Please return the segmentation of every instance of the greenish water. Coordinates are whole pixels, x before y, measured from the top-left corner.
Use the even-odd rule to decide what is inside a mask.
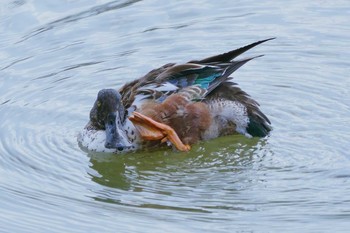
[[[50,1],[4,0],[0,8],[0,232],[276,232],[347,232],[350,227],[350,125],[350,61],[350,3],[341,0],[327,1],[172,1],[150,0],[139,1],[55,0]],[[221,138],[196,145],[190,153],[179,153],[168,150],[147,151],[124,155],[90,153],[79,147],[76,137],[88,120],[89,111],[99,90],[103,88],[118,88],[124,83],[139,77],[152,69],[169,62],[181,62],[209,56],[274,36],[278,38],[256,48],[247,55],[267,55],[246,64],[235,75],[235,81],[259,103],[264,113],[270,118],[274,129],[269,137],[262,139],[248,139],[239,135]]]

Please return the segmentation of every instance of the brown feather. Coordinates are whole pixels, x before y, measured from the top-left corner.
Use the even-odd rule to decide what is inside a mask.
[[[176,132],[183,143],[188,144],[193,144],[197,142],[202,139],[202,135],[205,130],[209,128],[211,121],[211,116],[209,110],[205,104],[200,102],[192,102],[180,94],[174,94],[169,97],[162,103],[149,102],[143,105],[139,112],[151,118],[156,121],[167,125],[173,128]]]

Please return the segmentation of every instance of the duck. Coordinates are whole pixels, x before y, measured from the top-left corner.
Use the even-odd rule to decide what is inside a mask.
[[[118,90],[110,88],[100,90],[90,112],[89,121],[79,135],[78,140],[81,145],[89,151],[103,152],[122,153],[156,147],[169,146],[176,150],[184,152],[189,151],[194,144],[226,135],[241,134],[249,138],[256,137],[267,137],[272,129],[270,120],[260,109],[260,104],[239,87],[233,80],[232,74],[247,62],[264,55],[260,55],[241,59],[235,59],[240,55],[258,45],[276,38],[267,38],[227,52],[198,60],[192,60],[183,64],[168,63],[151,71],[142,77],[127,83]]]

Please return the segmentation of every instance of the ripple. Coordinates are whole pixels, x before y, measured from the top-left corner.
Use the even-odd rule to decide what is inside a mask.
[[[31,32],[27,35],[25,36],[19,41],[16,43],[20,43],[47,31],[49,30],[53,30],[57,27],[61,26],[65,26],[69,24],[83,19],[101,14],[110,11],[126,7],[139,1],[141,0],[131,0],[121,3],[119,2],[121,1],[113,1],[106,4],[93,7],[85,11],[83,11],[73,15],[67,16],[61,19],[56,20],[45,25]]]
[[[131,1],[56,1],[41,3],[7,0],[0,14],[0,77],[0,188],[3,230],[10,232],[65,232],[204,232],[252,231],[291,232],[348,231],[348,206],[349,148],[350,83],[347,75],[349,71],[348,29],[347,1],[340,0],[325,2],[321,5],[310,2],[245,1],[237,5],[228,0],[218,2],[204,1],[199,5],[195,2]],[[241,136],[225,137],[195,145],[190,153],[179,153],[167,150],[145,151],[121,156],[84,152],[77,144],[77,135],[87,122],[89,111],[98,91],[103,88],[117,88],[126,82],[143,75],[150,70],[168,62],[179,62],[208,56],[273,36],[278,39],[252,50],[247,56],[265,54],[263,58],[252,61],[237,72],[234,80],[260,104],[263,111],[270,119],[274,128],[270,136],[264,139],[247,139]]]
[[[261,156],[253,156],[261,147],[262,142],[256,141],[254,145],[251,140],[245,139],[248,144],[242,143],[242,137],[225,137],[200,145],[190,153],[183,154],[164,152],[137,153],[126,156],[105,155],[101,159],[101,154],[91,154],[92,169],[98,173],[92,173],[92,180],[106,187],[96,191],[96,200],[122,205],[146,208],[164,209],[177,211],[192,212],[214,213],[222,209],[241,211],[255,211],[255,208],[245,207],[231,198],[249,187],[251,183],[251,171],[255,162],[261,160]],[[226,184],[221,181],[230,174],[233,177]],[[226,146],[217,150],[220,144]],[[227,142],[236,142],[231,145]],[[253,149],[249,153],[249,148]],[[189,195],[193,198],[188,199]]]

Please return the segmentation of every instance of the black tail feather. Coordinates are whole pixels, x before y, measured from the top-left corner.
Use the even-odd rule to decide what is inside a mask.
[[[258,41],[245,46],[228,52],[210,57],[197,61],[191,61],[192,64],[192,62],[202,64],[208,63],[223,62],[229,62],[238,56],[249,50],[254,47],[262,43],[275,39],[275,37],[271,38],[270,38],[263,40]]]

